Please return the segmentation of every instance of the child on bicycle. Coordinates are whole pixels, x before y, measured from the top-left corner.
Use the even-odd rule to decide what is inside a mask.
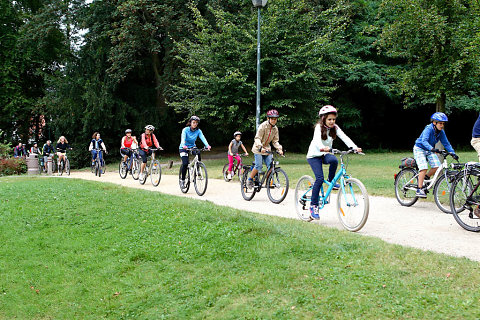
[[[319,197],[320,189],[324,181],[324,177],[322,164],[328,164],[329,168],[328,181],[333,181],[338,165],[338,159],[331,153],[334,139],[338,137],[350,148],[355,149],[358,153],[363,150],[356,146],[354,142],[344,133],[336,123],[336,119],[338,114],[337,109],[330,105],[326,105],[320,109],[319,114],[320,118],[315,126],[314,135],[309,147],[307,155],[307,160],[313,171],[316,179],[312,189],[311,203],[310,210],[310,214],[313,219],[319,219]],[[335,184],[333,189],[338,190],[340,185]]]
[[[282,147],[279,143],[279,131],[277,126],[276,126],[279,115],[278,110],[272,109],[267,112],[267,120],[260,125],[255,136],[254,144],[252,148],[252,151],[254,155],[255,165],[251,172],[250,176],[247,180],[247,188],[252,189],[254,185],[254,179],[256,175],[262,168],[264,162],[268,170],[270,167],[272,159],[270,143],[272,143],[275,148],[281,156],[283,153]]]
[[[122,138],[121,143],[121,147],[120,152],[124,157],[123,162],[127,162],[128,157],[131,157],[132,153],[132,149],[135,149],[138,145],[138,141],[137,141],[135,136],[132,136],[132,130],[130,129],[126,129],[125,132],[125,136]]]
[[[99,158],[103,166],[103,163],[102,152],[101,152],[97,150],[102,149],[106,154],[107,152],[105,145],[103,141],[100,137],[100,133],[98,132],[94,132],[93,136],[92,134],[92,139],[89,146],[89,151],[91,152],[92,156],[92,166],[94,166],[94,163],[97,156],[99,156]]]
[[[441,112],[436,112],[431,117],[431,122],[433,123],[427,125],[420,136],[416,141],[413,149],[414,157],[419,168],[418,183],[416,194],[417,197],[422,198],[426,198],[426,194],[423,188],[423,183],[426,177],[429,179],[436,171],[441,164],[439,159],[436,154],[439,150],[435,148],[435,144],[439,141],[441,141],[446,150],[450,153],[455,160],[459,159],[447,138],[444,130],[445,124],[448,120],[447,116]],[[431,168],[427,175],[428,164],[430,164]]]
[[[160,150],[164,150],[160,146],[156,137],[153,132],[156,128],[152,125],[145,126],[145,132],[141,136],[139,155],[141,156],[142,162],[140,172],[140,179],[143,180],[143,175],[147,162],[147,157],[152,154],[151,148],[154,147]]]
[[[241,160],[239,155],[238,154],[239,147],[241,146],[246,156],[248,156],[248,153],[245,147],[240,139],[242,134],[239,130],[234,133],[234,138],[230,143],[228,147],[228,157],[229,165],[228,170],[227,179],[231,180],[232,179],[233,159],[236,158],[238,164]]]
[[[195,143],[198,137],[209,151],[211,148],[206,139],[202,131],[198,126],[200,122],[200,118],[196,115],[192,115],[189,120],[186,127],[182,130],[181,137],[181,141],[179,147],[179,152],[182,162],[181,171],[181,175],[180,184],[182,189],[184,189],[185,181],[185,176],[188,169],[189,160],[189,156],[186,151],[187,149],[196,147]],[[198,152],[199,161],[201,161],[201,156]]]
[[[60,164],[62,161],[65,162],[65,157],[67,148],[68,149],[70,149],[70,147],[67,140],[64,136],[61,136],[57,142],[55,149],[57,151],[58,163],[58,168],[60,168]]]

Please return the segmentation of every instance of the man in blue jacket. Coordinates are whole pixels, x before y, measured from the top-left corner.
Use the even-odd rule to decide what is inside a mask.
[[[451,153],[454,159],[458,160],[458,157],[448,140],[444,131],[445,123],[449,121],[445,113],[437,112],[431,116],[432,123],[426,126],[419,138],[416,140],[414,148],[413,147],[414,156],[420,171],[418,177],[418,187],[415,195],[420,198],[426,198],[426,194],[422,187],[426,176],[429,177],[433,176],[438,168],[441,164],[439,159],[436,153],[440,151],[434,147],[437,142],[441,141],[446,150]],[[431,168],[427,176],[428,163]]]
[[[479,158],[479,163],[480,161],[480,116],[479,116],[476,121],[473,128],[472,133],[472,137],[471,144],[476,151]]]

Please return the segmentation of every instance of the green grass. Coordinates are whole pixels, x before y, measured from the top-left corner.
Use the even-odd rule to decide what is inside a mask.
[[[101,318],[182,319],[216,318],[221,319],[274,319],[311,318],[328,319],[415,318],[420,319],[443,318],[478,318],[480,267],[476,262],[384,243],[380,240],[299,221],[258,215],[214,205],[210,203],[120,187],[111,184],[54,178],[0,177],[0,318],[43,319],[97,319]]]
[[[389,152],[375,153],[366,151],[366,156],[356,155],[349,155],[347,171],[350,175],[359,179],[364,183],[370,195],[376,195],[394,197],[394,174],[399,171],[400,160],[405,157],[413,157],[412,151],[398,152]],[[280,165],[288,174],[291,188],[295,188],[295,186],[301,176],[306,175],[313,176],[313,172],[306,160],[305,154],[288,154],[285,158],[279,157]],[[223,179],[222,174],[223,165],[228,162],[226,158],[225,159],[205,160],[209,176],[212,178]],[[475,152],[459,152],[460,161],[464,162],[471,161],[479,161]],[[169,170],[162,170],[166,174],[173,174],[178,175],[179,166],[175,166]],[[242,161],[246,164],[251,164],[253,160],[253,156],[251,155]],[[328,167],[324,165],[324,172],[326,178],[328,175]],[[169,158],[179,162],[180,158]],[[448,160],[450,164],[452,160],[449,156]],[[162,159],[162,164],[167,161]]]

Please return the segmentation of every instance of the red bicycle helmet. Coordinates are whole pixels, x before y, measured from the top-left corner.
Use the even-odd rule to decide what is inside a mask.
[[[272,109],[267,112],[267,117],[270,118],[278,118],[279,116],[279,114],[277,110],[276,109]]]

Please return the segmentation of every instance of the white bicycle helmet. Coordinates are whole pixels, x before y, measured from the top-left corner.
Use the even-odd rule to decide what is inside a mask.
[[[149,125],[145,126],[145,130],[146,129],[153,131],[155,130],[155,127],[152,125]]]
[[[331,113],[337,113],[337,112],[336,108],[330,105],[326,105],[322,107],[319,112],[319,116],[320,116]]]
[[[242,135],[242,132],[238,131],[236,131],[233,135],[234,139],[237,135]]]

